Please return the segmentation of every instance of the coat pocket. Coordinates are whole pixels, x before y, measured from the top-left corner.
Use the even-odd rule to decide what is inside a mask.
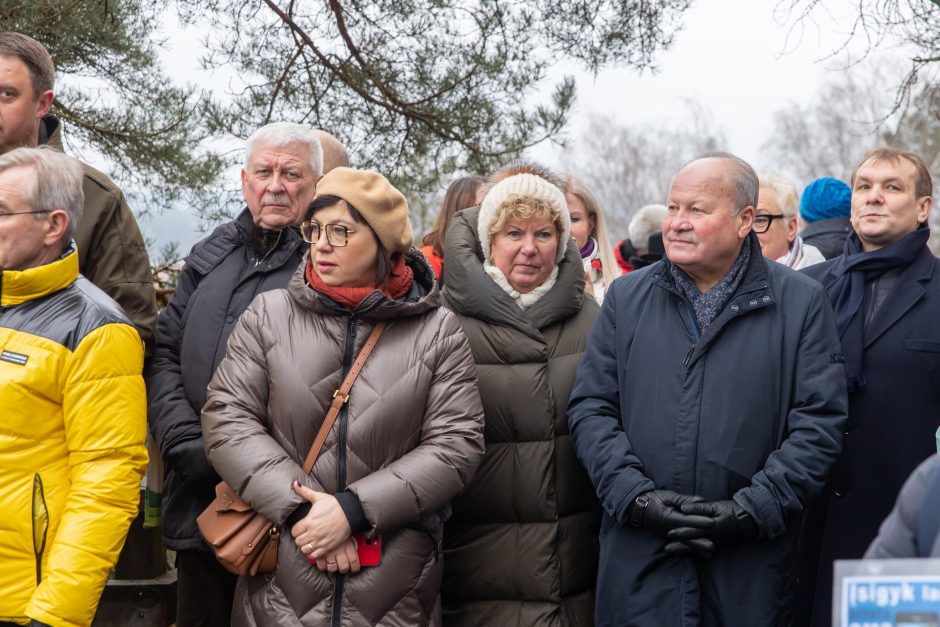
[[[46,505],[43,486],[40,475],[36,473],[34,477],[31,508],[34,552],[36,560],[36,580],[37,586],[41,583],[42,573],[42,557],[44,553],[46,544],[49,520],[48,511]]]
[[[933,352],[940,353],[940,341],[930,340],[923,340],[909,339],[904,341],[903,348],[907,350],[926,352]]]

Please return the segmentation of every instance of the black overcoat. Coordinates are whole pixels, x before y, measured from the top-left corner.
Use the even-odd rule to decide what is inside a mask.
[[[936,451],[935,434],[940,421],[940,263],[926,246],[917,258],[897,279],[895,286],[865,332],[863,366],[867,386],[850,395],[844,446],[823,496],[814,504],[805,539],[804,556],[801,560],[802,601],[815,597],[813,624],[829,626],[831,619],[832,563],[834,559],[859,559],[877,534],[880,523],[889,513],[904,482],[923,460]],[[833,270],[836,259],[805,269],[804,273],[828,288],[836,279]]]

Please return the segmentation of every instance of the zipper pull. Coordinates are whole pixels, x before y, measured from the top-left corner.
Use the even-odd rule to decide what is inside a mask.
[[[692,355],[693,354],[696,347],[696,343],[693,343],[690,349],[683,360],[683,365],[688,366]]]

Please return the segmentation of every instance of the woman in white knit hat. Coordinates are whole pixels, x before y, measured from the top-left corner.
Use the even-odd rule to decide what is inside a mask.
[[[469,340],[475,362],[484,409],[486,450],[478,474],[453,504],[454,512],[445,529],[443,603],[445,625],[592,625],[594,572],[597,562],[598,505],[591,484],[572,452],[565,412],[577,365],[599,308],[595,300],[585,295],[585,276],[579,252],[570,234],[570,218],[560,181],[545,168],[530,162],[514,162],[494,174],[480,208],[466,209],[455,217],[446,237],[447,280],[443,291],[445,304],[455,312]]]

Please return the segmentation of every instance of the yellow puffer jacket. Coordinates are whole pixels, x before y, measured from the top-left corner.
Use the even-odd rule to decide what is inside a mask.
[[[130,523],[137,513],[140,484],[147,463],[145,387],[141,375],[143,356],[142,341],[117,304],[78,273],[78,256],[74,250],[50,264],[20,272],[5,270],[0,278],[0,620],[26,624],[32,618],[57,627],[89,626],[111,567],[116,562]]]

